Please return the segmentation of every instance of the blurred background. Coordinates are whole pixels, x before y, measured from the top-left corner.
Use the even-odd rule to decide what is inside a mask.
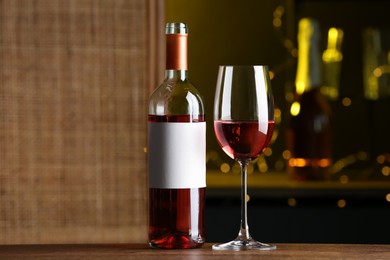
[[[147,228],[146,107],[150,93],[163,80],[165,47],[164,22],[183,21],[189,25],[189,77],[205,98],[207,126],[207,169],[206,224],[208,242],[231,240],[239,229],[239,181],[238,166],[222,152],[214,136],[212,118],[214,95],[218,66],[222,64],[265,64],[269,66],[276,107],[276,128],[272,143],[262,156],[252,164],[249,170],[249,220],[252,236],[264,242],[325,243],[389,243],[390,195],[390,87],[389,69],[390,31],[387,17],[390,3],[384,0],[339,1],[327,0],[281,0],[275,1],[235,0],[169,0],[161,1],[147,0],[34,0],[0,1],[0,243],[83,243],[106,242],[147,242]],[[319,180],[296,180],[288,171],[288,163],[291,157],[286,145],[286,130],[294,102],[298,52],[297,34],[299,21],[307,16],[319,23],[319,46],[322,67],[332,68],[331,73],[324,71],[324,95],[332,110],[332,163],[327,178]]]
[[[272,74],[272,83],[276,105],[278,109],[277,116],[281,118],[277,132],[277,137],[272,146],[272,155],[266,158],[269,169],[283,170],[283,152],[286,148],[285,143],[285,129],[291,103],[289,95],[293,90],[296,76],[298,21],[304,17],[316,18],[320,26],[320,50],[326,52],[328,41],[328,30],[333,27],[342,29],[344,33],[341,50],[342,56],[337,97],[329,98],[334,118],[334,160],[338,161],[351,155],[356,156],[356,160],[368,166],[370,160],[376,161],[377,156],[387,154],[390,144],[388,139],[390,108],[388,83],[384,93],[375,98],[365,97],[365,90],[363,58],[364,30],[371,27],[383,29],[386,25],[386,12],[380,10],[387,6],[386,1],[375,1],[370,4],[361,0],[354,4],[344,1],[339,2],[329,1],[276,1],[266,4],[255,1],[231,2],[224,4],[220,2],[204,3],[200,1],[188,1],[184,2],[168,0],[166,8],[167,20],[182,20],[188,22],[191,30],[189,58],[191,78],[205,96],[208,115],[208,119],[212,121],[212,109],[217,72],[219,64],[268,64]],[[221,153],[215,139],[212,127],[208,127],[208,139],[210,160],[208,165],[210,169],[214,167],[219,168],[221,163],[218,159],[229,161],[227,156]],[[214,156],[213,151],[217,152],[219,156]]]
[[[218,66],[222,64],[265,64],[269,66],[277,110],[275,114],[277,124],[272,143],[261,158],[255,161],[249,169],[249,220],[252,235],[261,241],[287,242],[388,243],[390,207],[389,156],[390,140],[390,88],[389,75],[385,68],[389,63],[389,35],[386,9],[390,4],[386,1],[307,1],[303,0],[289,1],[188,1],[166,0],[166,21],[183,21],[189,23],[189,77],[205,97],[208,124],[207,141],[208,188],[207,193],[207,238],[213,241],[222,241],[237,234],[239,217],[239,166],[223,153],[216,141],[212,126],[214,94]],[[310,18],[317,21],[319,26],[318,47],[320,51],[323,85],[331,90],[322,91],[332,109],[332,123],[333,141],[331,145],[333,165],[329,168],[330,174],[326,179],[319,180],[315,177],[307,180],[297,180],[288,173],[289,150],[286,145],[286,130],[294,97],[298,54],[297,47],[298,22],[303,18]],[[381,75],[373,79],[368,74],[376,70]],[[385,58],[380,61],[371,61],[381,56]]]

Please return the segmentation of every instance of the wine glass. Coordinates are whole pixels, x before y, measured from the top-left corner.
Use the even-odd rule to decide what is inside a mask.
[[[227,243],[212,245],[213,250],[232,250],[236,251],[249,250],[271,250],[276,249],[276,245],[271,245],[259,242],[253,239],[250,235],[247,220],[247,167],[251,160],[257,158],[268,146],[273,133],[274,123],[274,105],[268,70],[268,66],[256,65],[246,65],[242,66],[220,66],[219,69],[214,104],[214,129],[218,142],[226,154],[239,163],[241,170],[241,221],[239,233],[236,239]]]

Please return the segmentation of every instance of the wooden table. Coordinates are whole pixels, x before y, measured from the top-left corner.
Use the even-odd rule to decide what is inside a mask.
[[[277,244],[277,250],[271,251],[246,251],[242,252],[220,251],[213,251],[210,243],[199,249],[179,250],[166,250],[152,249],[143,244],[95,244],[91,245],[0,245],[0,260],[13,259],[97,259],[159,259],[179,259],[183,260],[202,259],[221,259],[225,260],[232,259],[297,259],[301,260],[308,259],[368,259],[373,260],[390,259],[390,245],[360,245],[356,244],[352,245],[342,244]]]

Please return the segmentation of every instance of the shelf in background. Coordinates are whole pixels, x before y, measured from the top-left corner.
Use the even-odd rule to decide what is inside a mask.
[[[248,174],[248,193],[251,197],[260,198],[272,198],[276,199],[280,198],[297,197],[316,198],[349,197],[365,199],[371,199],[390,200],[390,181],[374,180],[351,180],[342,182],[338,180],[316,181],[293,181],[285,172],[269,172],[267,173],[258,173]],[[236,190],[240,189],[240,174],[224,173],[216,171],[207,171],[207,194],[209,198],[221,198],[238,197]]]

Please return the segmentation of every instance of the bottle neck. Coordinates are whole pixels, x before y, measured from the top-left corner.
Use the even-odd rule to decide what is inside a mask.
[[[166,37],[166,70],[175,70],[179,71],[186,70],[188,69],[187,58],[187,43],[188,35],[186,34],[167,34]]]
[[[310,19],[305,18],[300,20],[299,26],[298,41],[298,59],[296,79],[296,90],[297,94],[302,94],[314,88],[317,88],[321,86],[320,60],[320,56],[318,43],[319,37],[319,27],[317,22]]]
[[[188,75],[187,70],[178,70],[166,69],[165,72],[165,79],[168,80],[180,80],[185,81],[187,79]]]

